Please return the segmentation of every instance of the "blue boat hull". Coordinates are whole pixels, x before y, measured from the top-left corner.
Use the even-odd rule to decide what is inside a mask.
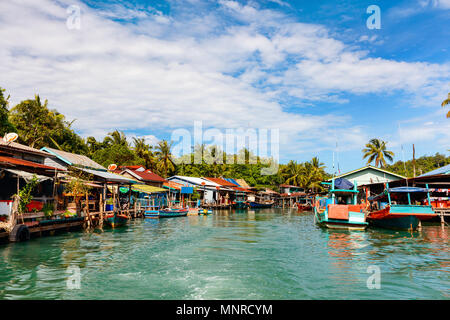
[[[144,217],[147,218],[158,218],[159,216],[159,210],[146,210],[144,213]]]
[[[249,202],[250,209],[251,208],[270,208],[274,205],[272,204],[266,204],[254,202]]]
[[[418,227],[419,223],[419,219],[415,216],[411,215],[408,216],[398,217],[386,219],[370,219],[369,222],[371,226],[395,230],[414,230]]]
[[[188,209],[184,210],[160,210],[159,213],[158,217],[161,218],[180,217],[187,216],[188,213]]]

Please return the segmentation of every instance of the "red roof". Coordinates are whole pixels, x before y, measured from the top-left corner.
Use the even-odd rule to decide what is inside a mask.
[[[205,179],[206,179],[213,182],[218,184],[222,186],[229,187],[237,187],[237,185],[221,178],[213,178],[205,177]]]
[[[235,187],[233,187],[231,188],[237,191],[246,192],[250,192],[250,190],[245,188]]]
[[[63,171],[63,169],[56,168],[54,167],[48,166],[30,161],[14,158],[10,157],[0,156],[0,163],[4,163],[13,165],[30,167],[35,168],[51,170],[54,170]]]
[[[140,165],[133,165],[131,166],[120,166],[117,168],[122,169],[128,169],[133,170],[133,171],[142,167],[143,169],[144,167]]]
[[[158,175],[154,173],[149,170],[144,171],[128,170],[133,173],[132,174],[137,176],[141,179],[140,180],[156,182],[165,182],[166,180]]]

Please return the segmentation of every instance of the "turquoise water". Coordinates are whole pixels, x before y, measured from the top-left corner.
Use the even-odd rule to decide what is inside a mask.
[[[133,219],[127,227],[113,230],[81,231],[34,239],[28,242],[0,246],[0,299],[450,299],[450,260],[448,244],[449,228],[438,225],[424,227],[422,231],[413,233],[378,230],[356,231],[332,231],[320,229],[314,225],[312,213],[298,213],[294,211],[276,209],[238,212],[219,212],[209,216],[195,216],[156,220]],[[369,266],[378,266],[381,273],[381,289],[368,289],[367,284]],[[80,289],[67,289],[67,268],[76,266],[80,271]]]

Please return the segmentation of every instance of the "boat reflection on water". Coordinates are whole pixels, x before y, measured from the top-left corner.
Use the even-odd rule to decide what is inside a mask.
[[[369,245],[367,233],[361,232],[355,232],[332,230],[323,230],[327,235],[329,248],[328,253],[331,257],[338,258],[333,264],[339,267],[348,267],[347,262],[349,260],[356,255],[360,256],[361,255],[367,254],[367,252],[360,249],[363,249]]]

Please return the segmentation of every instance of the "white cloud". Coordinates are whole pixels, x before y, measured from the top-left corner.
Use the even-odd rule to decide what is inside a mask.
[[[319,116],[285,111],[280,101],[287,97],[306,105],[319,101],[342,103],[348,102],[340,93],[377,93],[398,90],[413,94],[416,98],[426,100],[431,87],[435,96],[442,96],[449,77],[449,66],[417,62],[413,63],[366,57],[366,53],[352,49],[344,43],[331,37],[324,26],[300,23],[276,11],[259,9],[251,5],[242,5],[234,1],[220,1],[221,7],[215,11],[194,15],[188,12],[169,17],[158,11],[123,8],[115,6],[97,11],[78,2],[82,9],[81,30],[68,30],[65,23],[67,17],[66,8],[75,2],[42,0],[37,4],[31,0],[25,0],[20,3],[4,1],[0,3],[0,74],[7,75],[1,84],[12,95],[12,104],[38,93],[49,100],[50,105],[71,118],[77,118],[74,127],[85,135],[100,136],[117,128],[145,136],[151,141],[162,132],[181,127],[192,127],[194,120],[202,120],[206,126],[221,128],[251,127],[256,128],[280,128],[282,152],[296,154],[307,148],[317,150],[334,147],[335,140],[328,137],[337,134],[344,148],[359,148],[366,137],[361,127],[351,125],[351,118],[327,114]],[[110,19],[133,19],[134,23],[120,23]],[[233,24],[227,21],[227,17],[241,22]]]

